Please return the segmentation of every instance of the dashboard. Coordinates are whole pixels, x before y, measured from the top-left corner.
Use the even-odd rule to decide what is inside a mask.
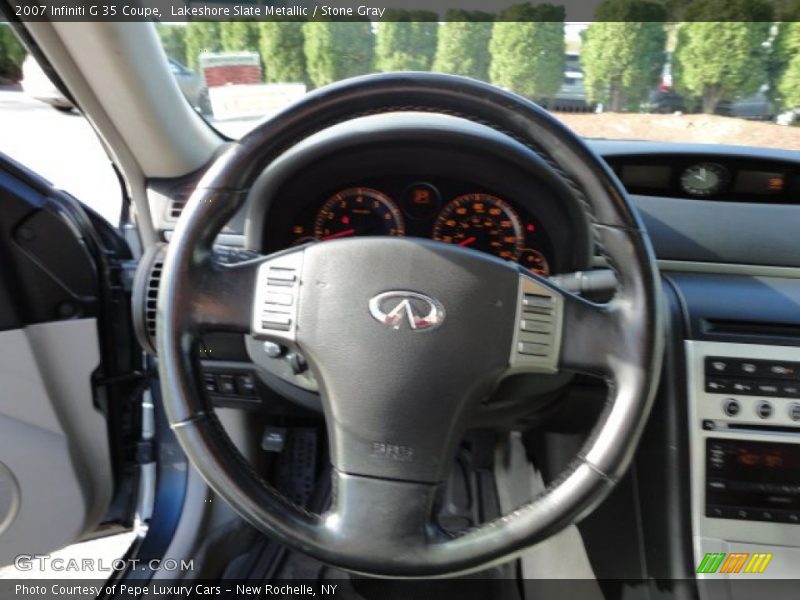
[[[715,200],[729,202],[755,202],[769,204],[797,204],[800,197],[800,169],[797,164],[789,161],[761,160],[753,158],[684,153],[676,154],[629,156],[621,160],[611,161],[611,166],[630,193],[666,197]]]
[[[290,226],[266,234],[266,239],[275,239],[277,247],[332,240],[355,236],[406,236],[426,238],[488,253],[502,259],[515,262],[543,276],[548,276],[556,263],[550,234],[531,210],[520,203],[462,181],[444,178],[421,181],[405,175],[396,178],[367,179],[336,191],[319,194],[313,201],[299,209],[290,220]]]
[[[694,578],[696,566],[706,553],[771,552],[770,577],[793,576],[800,556],[800,491],[797,487],[800,428],[800,245],[797,241],[800,205],[800,153],[758,148],[588,140],[626,187],[652,242],[661,269],[669,319],[666,371],[645,441],[646,467],[634,466],[645,511],[657,511],[666,528],[650,527],[641,546],[657,548],[659,556],[681,556],[683,562],[660,563],[654,556],[650,566],[665,577]],[[494,153],[461,146],[399,143],[350,148],[284,173],[270,189],[253,187],[246,205],[224,229],[218,243],[236,248],[233,261],[302,244],[362,235],[399,235],[426,238],[487,252],[540,273],[561,274],[589,268],[593,249],[586,225],[577,219],[562,191],[535,173],[526,172]],[[250,346],[221,336],[207,339],[204,360],[206,389],[217,406],[278,406],[279,395],[313,408],[313,386],[300,356],[275,347]],[[188,178],[181,182],[151,182],[151,199],[161,232],[168,241],[186,194],[197,182]],[[261,403],[246,381],[260,383],[250,362],[254,352],[267,352],[272,364],[269,392],[260,387]],[[776,468],[742,469],[740,460],[767,461]],[[482,416],[501,413],[508,405],[487,405]],[[598,393],[580,379],[575,395]],[[526,400],[537,394],[519,387]]]

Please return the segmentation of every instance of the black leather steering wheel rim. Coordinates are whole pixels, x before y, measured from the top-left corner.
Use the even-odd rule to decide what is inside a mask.
[[[662,336],[658,274],[648,237],[617,179],[587,146],[546,111],[525,99],[474,80],[428,73],[402,73],[362,77],[319,89],[234,144],[211,167],[188,202],[168,248],[159,292],[157,334],[162,392],[169,421],[189,459],[216,492],[255,527],[293,548],[350,571],[383,576],[425,576],[450,574],[476,569],[508,558],[581,518],[602,500],[630,463],[652,402],[660,370]],[[300,141],[325,128],[363,116],[397,111],[436,112],[480,122],[507,135],[538,154],[567,182],[590,221],[596,245],[616,274],[620,286],[614,300],[604,308],[576,299],[545,282],[528,277],[528,284],[562,299],[565,329],[574,324],[576,335],[564,334],[559,352],[562,368],[602,374],[609,380],[610,396],[604,413],[576,460],[543,495],[512,513],[454,539],[443,536],[425,520],[436,500],[435,476],[410,482],[399,476],[382,479],[369,470],[337,470],[332,508],[325,516],[311,514],[291,504],[258,476],[228,440],[199,386],[193,348],[202,327],[246,331],[251,323],[256,264],[236,268],[216,264],[210,256],[215,236],[245,200],[251,184],[270,162]],[[396,251],[439,253],[440,248],[421,243],[397,242]],[[487,276],[508,277],[508,268],[484,260],[474,265],[486,268]],[[450,262],[474,260],[447,249],[441,254]],[[354,245],[338,244],[342,252],[361,252]],[[362,464],[345,456],[343,464]],[[296,257],[287,251],[278,260]]]

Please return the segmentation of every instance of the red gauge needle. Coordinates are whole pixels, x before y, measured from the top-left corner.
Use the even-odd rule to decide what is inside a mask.
[[[332,234],[326,237],[322,238],[322,241],[325,241],[348,236],[355,234],[356,230],[354,229],[343,230],[343,231]]]
[[[476,237],[473,236],[466,239],[459,243],[458,242],[458,246],[465,247],[470,245],[476,241],[478,241]]]

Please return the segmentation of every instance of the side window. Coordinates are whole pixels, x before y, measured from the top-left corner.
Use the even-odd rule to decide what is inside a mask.
[[[45,72],[21,44],[8,24],[0,21],[0,141],[0,152],[29,168],[72,195],[115,225],[119,224],[122,202],[122,196],[120,184],[109,158],[90,124],[48,78]]]

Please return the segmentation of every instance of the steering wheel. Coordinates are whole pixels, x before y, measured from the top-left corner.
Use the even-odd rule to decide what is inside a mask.
[[[187,456],[209,485],[252,525],[290,547],[345,570],[379,576],[433,576],[466,572],[508,559],[586,515],[604,498],[629,464],[650,409],[660,369],[662,342],[658,273],[648,238],[617,179],[584,143],[543,109],[520,97],[474,80],[430,73],[398,73],[356,78],[315,91],[233,145],[211,166],[187,204],[167,251],[158,300],[157,340],[163,397],[170,424]],[[446,114],[490,126],[523,149],[533,161],[544,161],[568,186],[590,223],[596,246],[605,257],[619,282],[614,298],[606,304],[593,304],[512,263],[452,245],[412,238],[357,238],[300,246],[233,266],[216,263],[211,252],[215,236],[243,203],[251,185],[269,164],[312,134],[359,117],[400,111]],[[504,516],[453,537],[432,523],[440,490],[470,415],[507,373],[554,373],[562,371],[585,372],[606,378],[609,391],[607,405],[587,442],[563,474],[533,501]],[[311,514],[282,496],[255,472],[227,438],[201,388],[195,348],[202,331],[228,330],[278,342],[301,351],[320,385],[333,469],[333,499],[326,514]]]

